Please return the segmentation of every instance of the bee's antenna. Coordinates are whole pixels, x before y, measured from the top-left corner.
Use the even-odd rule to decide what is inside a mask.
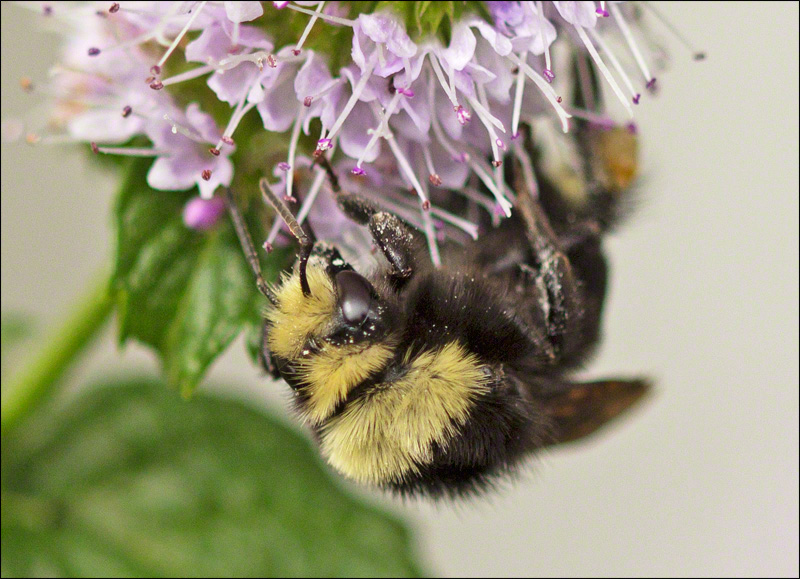
[[[315,151],[314,156],[314,161],[322,167],[326,172],[332,188],[335,194],[339,194],[341,192],[341,188],[339,184],[338,178],[331,166],[329,161],[322,151]]]
[[[266,283],[263,277],[258,258],[250,235],[244,220],[235,202],[232,190],[229,187],[226,191],[226,199],[228,208],[232,218],[237,235],[239,239],[248,262],[255,275],[258,289],[273,305],[277,305],[278,301],[275,295]]]
[[[271,189],[267,180],[263,177],[259,183],[262,194],[266,202],[268,202],[285,222],[291,232],[301,244],[299,258],[300,262],[299,271],[302,292],[304,296],[310,296],[311,292],[307,277],[307,263],[314,244],[313,240],[305,232],[284,202],[278,198]]]

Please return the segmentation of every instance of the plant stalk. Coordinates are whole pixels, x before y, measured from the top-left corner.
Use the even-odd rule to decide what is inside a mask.
[[[77,360],[79,356],[101,331],[112,310],[113,300],[110,293],[107,273],[105,269],[93,282],[86,294],[78,301],[71,315],[47,338],[41,351],[28,365],[14,375],[3,389],[0,425],[2,436],[5,436],[38,406],[49,398],[65,373]]]

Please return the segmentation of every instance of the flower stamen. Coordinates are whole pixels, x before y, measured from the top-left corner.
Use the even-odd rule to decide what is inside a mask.
[[[460,105],[457,99],[455,92],[451,92],[451,87],[444,77],[444,74],[436,56],[430,52],[429,56],[429,60],[437,79],[442,87],[445,93],[453,106],[454,110],[459,111]],[[465,124],[463,121],[461,124]]]
[[[692,53],[694,60],[699,61],[704,60],[706,56],[706,53],[697,49],[691,41],[684,35],[680,31],[664,14],[649,2],[642,2],[642,4],[652,12],[662,23],[667,29],[671,31],[676,38]]]
[[[625,40],[629,47],[644,77],[646,82],[650,83],[653,78],[636,43],[631,31],[620,10],[614,5],[610,3],[609,8]]]
[[[295,158],[300,132],[305,115],[306,110],[302,103],[299,103],[297,115],[293,126],[291,135],[287,161],[289,168],[294,168]],[[293,186],[294,170],[287,171],[286,186],[286,195],[291,197],[293,192]]]
[[[207,3],[207,0],[203,0],[193,12],[183,28],[176,37],[175,37],[165,53],[156,65],[160,70],[166,61],[178,45],[191,26],[202,11]]]
[[[521,71],[525,73],[537,86],[548,100],[555,110],[561,121],[563,132],[568,132],[569,128],[568,119],[570,116],[560,104],[561,100],[556,94],[552,87],[547,83],[525,62],[512,52],[507,56],[511,61],[519,66]]]
[[[515,90],[514,105],[512,115],[512,135],[516,135],[518,132],[519,123],[520,119],[526,76],[522,71],[518,71],[515,86]],[[518,57],[520,60],[525,61],[527,57],[527,52],[523,52]]]
[[[311,16],[315,16],[325,21],[344,26],[353,27],[356,23],[356,21],[336,16],[314,11],[292,4],[288,4],[286,7],[292,10],[306,14]]]
[[[380,138],[386,136],[387,139],[392,134],[388,129],[388,124],[389,120],[394,113],[401,95],[399,91],[393,97],[382,116],[382,119],[378,127],[372,131],[372,135],[368,143],[356,163],[356,168],[360,169],[366,157]],[[364,173],[355,173],[359,175]]]
[[[616,81],[602,59],[586,33],[582,26],[575,26],[578,35],[586,47],[601,72],[608,82],[615,94],[623,105],[631,118],[633,116],[633,111],[629,102],[625,97]]]
[[[370,78],[375,62],[371,60],[366,66],[366,68],[363,72],[361,77],[355,86],[352,94],[341,113],[330,130],[326,135],[326,139],[321,139],[330,141],[336,135],[354,107],[357,103]]]
[[[545,60],[545,68],[543,71],[543,75],[549,84],[554,80],[555,76],[552,70],[550,50],[546,40],[544,22],[543,6],[541,0],[537,1],[539,29],[541,41],[544,48]]]
[[[619,61],[600,35],[593,29],[589,29],[589,33],[591,37],[598,45],[605,55],[608,56],[609,60],[614,68],[620,76],[630,93],[634,104],[639,104],[641,94],[637,92],[633,86],[632,82],[624,70]]]
[[[316,13],[312,16],[297,43],[293,52],[296,57],[300,52],[304,43],[317,20],[326,2],[322,1],[317,5]]]

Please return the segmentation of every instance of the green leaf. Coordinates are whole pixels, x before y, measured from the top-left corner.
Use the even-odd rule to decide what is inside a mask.
[[[308,441],[277,421],[238,402],[197,394],[187,403],[159,383],[139,381],[91,388],[65,408],[36,416],[2,441],[2,576],[419,576],[411,553],[409,534],[398,520],[345,494],[332,480]]]
[[[113,283],[118,311],[120,343],[133,338],[151,346],[160,354],[167,381],[185,394],[191,393],[213,360],[224,351],[245,325],[258,325],[265,300],[256,289],[253,274],[247,264],[237,237],[228,219],[224,219],[210,232],[196,232],[185,227],[181,217],[183,205],[195,192],[154,191],[146,185],[147,161],[134,164],[119,197],[115,211],[117,234],[116,262]],[[286,253],[276,252],[272,259],[266,260],[264,274],[268,281],[276,276],[286,257]]]
[[[0,349],[4,355],[9,349],[30,336],[32,327],[32,320],[28,316],[17,313],[9,313],[3,312],[0,318]]]
[[[445,16],[448,17],[448,25],[452,23],[455,9],[454,2],[417,2],[417,25],[421,35],[424,36],[431,34],[436,34],[440,31],[440,27]]]
[[[11,356],[13,349],[31,337],[33,324],[31,318],[23,314],[3,312],[0,318],[0,357],[3,373],[7,370],[7,362]]]

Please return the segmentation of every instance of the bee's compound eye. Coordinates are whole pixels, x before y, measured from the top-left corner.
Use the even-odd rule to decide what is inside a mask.
[[[372,289],[370,283],[361,275],[353,271],[345,271],[336,274],[335,280],[339,297],[339,304],[345,321],[348,325],[357,326],[363,323],[369,314],[372,298]]]

